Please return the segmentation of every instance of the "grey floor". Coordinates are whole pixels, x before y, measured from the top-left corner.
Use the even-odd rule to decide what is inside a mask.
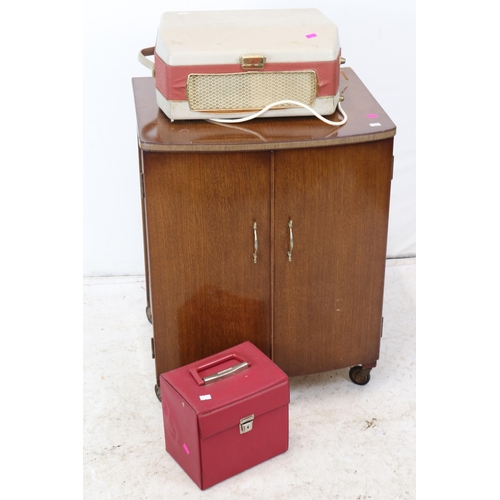
[[[145,286],[144,277],[84,278],[84,422],[83,477],[84,499],[218,499],[294,499],[391,500],[416,498],[416,424],[415,259],[387,260],[384,308],[384,330],[379,361],[367,386],[358,386],[349,381],[348,369],[290,378],[291,391],[289,451],[202,492],[165,451],[161,405],[153,392],[155,374],[150,345],[152,327],[145,317]]]

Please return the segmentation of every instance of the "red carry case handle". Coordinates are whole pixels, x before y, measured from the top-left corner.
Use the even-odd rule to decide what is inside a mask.
[[[250,364],[239,356],[235,354],[230,354],[223,357],[205,364],[189,370],[198,385],[206,385],[218,381],[236,374],[248,368]],[[235,359],[239,363],[230,367],[202,378],[199,373],[227,362]]]

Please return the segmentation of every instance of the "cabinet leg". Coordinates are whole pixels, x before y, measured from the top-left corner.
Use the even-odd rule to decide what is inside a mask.
[[[154,390],[157,397],[160,402],[162,401],[161,398],[161,393],[160,388],[158,383],[156,383],[155,386]]]

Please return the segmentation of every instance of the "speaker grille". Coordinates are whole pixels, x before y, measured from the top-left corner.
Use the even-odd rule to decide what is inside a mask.
[[[187,85],[187,93],[190,109],[194,111],[220,111],[250,111],[259,110],[274,102],[287,99],[301,102],[312,107],[317,94],[317,80],[315,71],[283,72],[256,72],[217,74],[189,74]],[[276,107],[282,108],[293,107],[285,104]]]

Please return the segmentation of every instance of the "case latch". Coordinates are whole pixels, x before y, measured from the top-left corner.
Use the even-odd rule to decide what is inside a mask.
[[[240,434],[246,433],[252,430],[253,426],[254,415],[252,414],[246,417],[245,417],[240,420]]]
[[[240,57],[240,62],[242,70],[248,70],[263,69],[266,59],[264,56],[256,55],[249,55]]]

